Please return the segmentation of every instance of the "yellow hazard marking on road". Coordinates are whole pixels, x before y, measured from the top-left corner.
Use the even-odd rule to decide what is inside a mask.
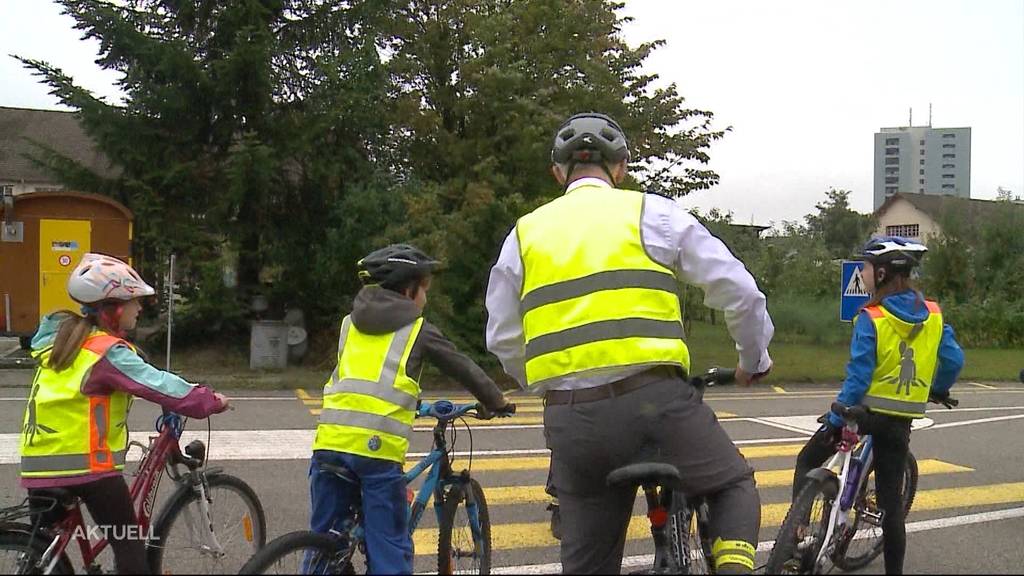
[[[550,498],[544,491],[544,486],[537,485],[531,486],[486,487],[485,491],[488,504],[493,506],[526,504],[547,502]],[[761,471],[754,473],[758,488],[789,487],[793,479],[793,468],[786,469]],[[919,475],[931,475],[972,472],[972,468],[957,465],[937,460],[921,460],[919,464]]]
[[[322,397],[320,396],[312,396],[303,389],[299,388],[295,389],[296,397],[307,407],[313,407],[308,409],[312,415],[317,416],[321,415]]]
[[[1023,502],[1024,498],[1024,482],[919,491],[913,505],[913,511],[924,511]],[[541,522],[500,524],[492,525],[492,550],[508,550],[526,548],[555,547],[559,544],[550,534],[549,521]],[[773,527],[781,524],[790,507],[789,503],[763,505],[761,512],[761,528]],[[627,538],[631,540],[645,540],[651,538],[649,520],[644,516],[633,516],[629,526]],[[435,550],[437,546],[437,528],[423,528],[414,533],[415,549],[420,550]],[[485,493],[490,494],[490,490],[485,488]]]
[[[786,394],[788,393],[785,389],[780,386],[772,386],[773,389],[776,393],[781,394]]]
[[[534,457],[473,458],[471,470],[475,472],[544,470],[549,467],[550,458],[546,456],[538,456]],[[784,444],[782,445],[760,446],[746,446],[740,447],[740,451],[747,459],[753,459],[796,456],[805,445],[801,444]],[[461,457],[456,460],[454,468],[461,470],[470,466],[467,458]],[[408,460],[405,469],[409,469],[417,464],[419,460]]]

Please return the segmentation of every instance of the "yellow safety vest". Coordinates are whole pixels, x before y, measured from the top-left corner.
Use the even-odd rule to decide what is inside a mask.
[[[925,301],[931,315],[922,323],[914,324],[903,321],[881,306],[872,306],[865,309],[875,326],[877,338],[876,365],[869,388],[862,403],[874,412],[909,418],[923,418],[938,362],[938,352],[944,327],[941,310],[936,302]]]
[[[584,184],[521,218],[516,227],[524,271],[521,299],[526,359],[526,377],[530,387],[565,376],[592,373],[611,368],[650,365],[677,365],[689,371],[689,351],[683,340],[682,314],[678,296],[679,285],[673,273],[646,254],[640,228],[645,197],[644,193]]]
[[[351,316],[346,316],[342,323],[337,367],[324,389],[323,404],[313,448],[317,450],[329,450],[404,463],[420,391],[419,383],[407,374],[406,367],[412,349],[423,323],[422,317],[393,333],[374,335],[362,333],[352,324]]]
[[[126,422],[131,399],[129,394],[117,391],[107,395],[86,395],[81,391],[85,378],[111,347],[117,344],[131,345],[121,339],[100,331],[95,331],[87,338],[71,367],[59,372],[46,367],[53,347],[34,353],[39,365],[37,369],[23,423],[20,451],[21,457],[21,476],[27,478],[42,478],[76,476],[123,470],[128,436]]]

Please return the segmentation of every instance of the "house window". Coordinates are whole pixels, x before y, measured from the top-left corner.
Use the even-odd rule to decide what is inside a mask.
[[[923,159],[921,159],[920,162],[921,165],[924,165],[925,164],[925,160]]]
[[[950,179],[955,178],[955,175],[953,174],[943,174],[943,178],[946,179]]]
[[[920,175],[924,175],[925,172],[924,169],[920,169],[919,172]]]
[[[925,180],[923,179],[919,179],[919,184],[922,184],[922,186],[925,182]]]
[[[886,155],[898,155],[900,149],[896,148],[886,148],[886,152],[885,150]]]
[[[889,167],[888,169],[887,167],[885,173],[888,175],[896,175],[900,172],[898,167]]]
[[[925,145],[925,140],[923,139],[920,140],[920,145]]]
[[[951,138],[955,138],[955,133],[943,133],[942,136],[942,138],[946,139]]]
[[[891,177],[886,177],[885,182],[887,184],[897,184],[899,179],[898,177],[890,176]]]
[[[891,236],[895,236],[905,238],[918,238],[920,233],[919,230],[919,224],[904,224],[900,225],[886,226],[886,235]]]
[[[885,141],[885,145],[888,146],[895,146],[899,144],[899,139],[897,138],[887,138]]]
[[[954,169],[956,165],[952,164],[943,164],[942,167],[944,169]]]
[[[925,155],[925,149],[921,149],[920,151],[920,155],[923,156]]]
[[[954,189],[956,185],[952,184],[943,184],[942,187],[942,189]]]
[[[886,194],[889,195],[896,193],[897,189],[897,187],[893,186],[889,186],[884,190],[886,190]]]
[[[888,165],[898,165],[899,163],[899,157],[891,157],[885,159],[885,164]]]
[[[947,144],[943,144],[943,148],[947,149],[951,149],[955,148],[955,144],[949,143]]]
[[[955,158],[955,154],[949,153],[947,154],[943,154],[943,158]]]
[[[924,193],[924,188],[920,188],[919,191],[919,193]]]

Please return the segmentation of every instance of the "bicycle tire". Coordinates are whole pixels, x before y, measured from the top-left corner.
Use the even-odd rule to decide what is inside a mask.
[[[30,530],[10,529],[0,530],[0,574],[43,574],[42,570],[26,570],[23,566],[17,570],[7,565],[5,558],[9,552],[17,555],[28,554],[28,558],[21,558],[21,562],[28,561],[34,566],[44,554],[51,540],[49,535],[41,535]],[[69,560],[66,555],[62,553],[51,574],[66,575],[75,574]]]
[[[801,491],[790,508],[776,538],[774,546],[765,569],[765,574],[797,574],[808,573],[806,569],[807,561],[801,561],[798,569],[794,570],[790,563],[794,561],[797,545],[797,532],[799,527],[807,522],[805,518],[809,517],[815,502],[822,496],[823,506],[822,518],[820,521],[822,530],[826,530],[831,510],[831,503],[835,501],[838,491],[838,480],[832,477],[824,480],[816,479],[808,479],[807,484]],[[823,543],[819,542],[804,558],[815,558]]]
[[[691,506],[685,498],[676,498],[674,494],[669,516],[668,532],[669,536],[669,549],[675,564],[683,569],[685,574],[714,574],[714,565],[709,542],[706,533],[706,527],[702,530],[701,522],[699,518],[698,509]]]
[[[486,500],[483,490],[476,480],[471,478],[453,486],[446,493],[439,530],[438,551],[438,574],[466,573],[486,575],[491,573],[491,528]],[[478,561],[474,568],[467,572],[458,568],[457,563],[462,558],[461,539],[453,545],[457,516],[460,509],[467,510],[466,517],[468,521],[468,511],[466,506],[462,505],[466,498],[466,489],[476,504],[482,538],[477,551],[478,543],[474,541],[473,558]]]
[[[194,572],[204,574],[221,573],[236,573],[251,555],[262,548],[266,543],[266,520],[263,506],[255,492],[249,485],[239,478],[224,474],[208,474],[207,481],[209,490],[207,494],[211,497],[217,489],[226,489],[238,495],[245,504],[247,511],[241,520],[245,539],[252,545],[252,552],[244,548],[239,558],[231,558],[228,566],[224,566],[224,571],[210,570],[208,565]],[[162,574],[167,546],[161,544],[167,541],[172,529],[189,507],[198,502],[199,494],[190,486],[181,486],[169,500],[154,523],[152,530],[152,537],[147,543],[147,559],[153,574]],[[172,566],[173,570],[180,570],[181,566]],[[211,505],[216,506],[216,501]]]
[[[837,567],[844,571],[851,571],[861,569],[869,564],[883,552],[884,537],[879,537],[861,554],[849,557],[849,546],[857,533],[864,528],[864,518],[860,511],[864,508],[873,496],[874,490],[869,490],[866,482],[864,488],[858,498],[857,509],[852,529],[847,532],[846,539],[841,548],[845,552],[834,559]],[[905,469],[902,493],[905,517],[911,510],[916,494],[919,473],[917,461],[913,454],[908,451],[908,455]],[[870,483],[873,487],[873,474]]]
[[[341,556],[349,552],[341,545],[342,541],[336,536],[308,531],[297,531],[280,536],[255,553],[242,567],[238,574],[295,574],[300,573],[299,567],[285,568],[279,573],[271,569],[289,555],[305,551],[314,552],[325,558],[330,558],[329,570],[314,573],[331,574],[354,574],[350,560]]]

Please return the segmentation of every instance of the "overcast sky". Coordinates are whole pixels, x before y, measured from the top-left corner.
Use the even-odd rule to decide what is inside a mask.
[[[1024,197],[1024,0],[859,0],[855,2],[728,0],[701,1],[659,0],[627,0],[625,13],[636,20],[624,30],[629,44],[661,38],[669,43],[649,58],[647,69],[676,84],[691,106],[713,111],[717,126],[734,129],[711,148],[712,166],[721,176],[720,186],[688,196],[684,204],[705,209],[715,206],[733,211],[737,221],[759,223],[802,218],[831,186],[853,190],[853,207],[870,212],[872,198],[873,134],[881,126],[905,126],[912,105],[915,125],[927,124],[929,102],[933,105],[933,127],[972,127],[972,197],[993,198],[999,185]],[[98,69],[94,62],[99,44],[80,41],[72,20],[47,0],[0,0],[0,105],[58,109],[56,101],[17,61],[2,55],[15,54],[49,61],[101,96],[117,100],[116,75]]]

